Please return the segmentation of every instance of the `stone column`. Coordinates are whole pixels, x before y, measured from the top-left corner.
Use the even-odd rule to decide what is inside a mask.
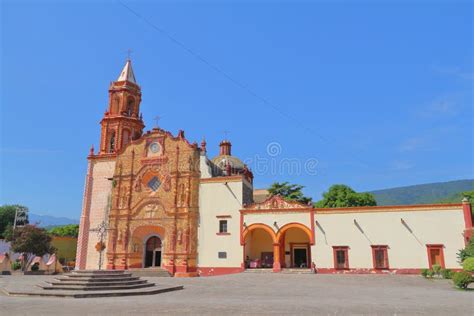
[[[274,251],[273,252],[274,261],[273,266],[273,272],[279,272],[281,271],[280,254],[280,243],[274,243],[273,246]]]

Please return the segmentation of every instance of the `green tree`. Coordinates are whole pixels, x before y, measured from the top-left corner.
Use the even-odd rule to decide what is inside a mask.
[[[300,185],[294,184],[289,184],[289,182],[282,182],[284,183],[275,182],[269,187],[268,191],[271,196],[278,195],[282,196],[285,200],[296,201],[305,204],[311,203],[312,199],[308,197],[303,194],[302,189],[305,187]]]
[[[462,264],[463,261],[468,258],[473,257],[474,257],[474,239],[470,239],[469,243],[466,245],[464,249],[459,250],[458,254],[457,252],[458,261]]]
[[[59,226],[52,228],[48,231],[51,235],[55,236],[64,237],[78,237],[79,227],[79,225],[75,224],[71,224],[69,225]]]
[[[369,206],[376,206],[376,201],[373,195],[369,193],[358,193],[348,186],[339,184],[330,187],[328,191],[323,194],[323,199],[315,203],[315,207],[323,208],[346,207]]]
[[[33,225],[25,225],[25,226],[16,228],[13,232],[11,228],[6,231],[6,240],[11,242],[11,248],[14,252],[23,254],[22,267],[23,272],[27,270],[35,256],[42,256],[49,253],[53,253],[56,249],[51,244],[51,236],[47,233],[45,229],[39,228]]]
[[[0,207],[0,239],[5,238],[5,230],[6,230],[8,226],[14,226],[15,214],[17,208],[21,208],[27,210],[29,209],[24,206],[18,205],[4,205]],[[24,224],[28,224],[28,220],[24,223]]]

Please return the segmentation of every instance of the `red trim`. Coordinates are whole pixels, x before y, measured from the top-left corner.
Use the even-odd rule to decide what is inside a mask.
[[[322,214],[329,213],[336,213],[372,211],[374,212],[381,211],[398,211],[411,210],[409,211],[418,210],[425,210],[429,211],[435,208],[454,210],[456,210],[464,204],[455,203],[453,204],[430,204],[408,205],[398,205],[378,206],[354,207],[332,208],[319,208],[315,209],[316,213]]]
[[[243,217],[244,217],[242,213],[240,215],[240,244],[243,245],[244,245],[243,234],[243,230],[244,230],[243,226],[244,220],[243,222]]]
[[[314,213],[314,209],[312,209],[310,213],[311,230],[312,235],[311,244],[312,245],[316,244],[315,243],[315,222]]]
[[[240,267],[199,267],[197,270],[199,276],[213,276],[229,274],[239,273],[244,271],[244,268]]]
[[[333,246],[333,255],[334,265],[334,269],[339,270],[344,270],[349,269],[349,260],[348,253],[349,247],[347,246]],[[344,268],[338,268],[337,265],[337,251],[344,251],[345,259],[345,264]]]
[[[414,274],[419,275],[423,269],[409,268],[402,268],[398,269],[394,268],[390,269],[370,269],[366,268],[348,269],[343,270],[331,268],[317,268],[317,273],[320,274]],[[462,269],[450,269],[455,272],[462,271]]]
[[[440,254],[440,264],[442,268],[445,268],[444,251],[444,245],[442,244],[428,244],[426,245],[427,249],[428,259],[429,265],[429,269],[432,269],[433,264],[436,264],[432,262],[431,250],[439,250]]]
[[[373,264],[373,268],[379,270],[387,270],[389,269],[388,250],[388,246],[386,245],[372,245],[372,252]],[[384,254],[384,267],[377,267],[376,264],[376,250],[382,250]]]
[[[471,204],[467,201],[463,201],[463,212],[465,224],[465,228],[464,233],[465,244],[468,245],[469,242],[472,237],[473,233],[473,221],[471,209]]]
[[[215,234],[219,236],[224,236],[231,235],[231,233],[227,232],[221,232],[223,233],[221,233],[219,232]]]

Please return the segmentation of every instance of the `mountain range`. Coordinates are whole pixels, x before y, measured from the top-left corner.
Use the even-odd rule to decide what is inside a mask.
[[[72,224],[79,224],[79,220],[63,217],[58,217],[47,215],[40,215],[32,213],[28,214],[29,219],[29,223],[36,224],[40,227],[44,227],[49,228],[49,227],[65,225]]]
[[[407,205],[420,204],[443,203],[461,203],[463,196],[463,192],[474,190],[474,179],[467,179],[445,182],[433,183],[416,185],[392,188],[380,190],[370,191],[369,193],[373,194],[378,205]]]

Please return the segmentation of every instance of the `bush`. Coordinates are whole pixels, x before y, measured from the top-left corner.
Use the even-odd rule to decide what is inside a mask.
[[[37,263],[33,264],[31,267],[31,271],[38,271],[39,269],[39,264]]]
[[[432,267],[434,274],[435,274],[439,277],[441,272],[441,268],[442,269],[440,265],[438,264],[434,264]]]
[[[462,263],[465,259],[470,257],[474,257],[474,239],[471,239],[464,249],[460,250],[457,254],[459,262]]]
[[[445,279],[450,279],[452,278],[452,274],[453,274],[452,270],[448,269],[442,269],[440,273],[441,273],[441,276]]]
[[[470,258],[466,258],[462,263],[463,269],[466,271],[470,272],[474,272],[474,257],[468,257]]]
[[[428,270],[427,273],[427,277],[432,278],[434,275],[434,271],[432,270]]]
[[[12,263],[11,266],[12,270],[14,270],[15,271],[20,269],[21,267],[21,263],[18,261],[16,261]]]
[[[454,273],[452,279],[453,279],[453,283],[459,288],[463,289],[467,289],[467,288],[471,282],[474,282],[470,273],[465,271],[461,271],[461,272]]]
[[[422,269],[421,274],[422,276],[426,278],[428,274],[428,271],[430,270],[426,269]]]

